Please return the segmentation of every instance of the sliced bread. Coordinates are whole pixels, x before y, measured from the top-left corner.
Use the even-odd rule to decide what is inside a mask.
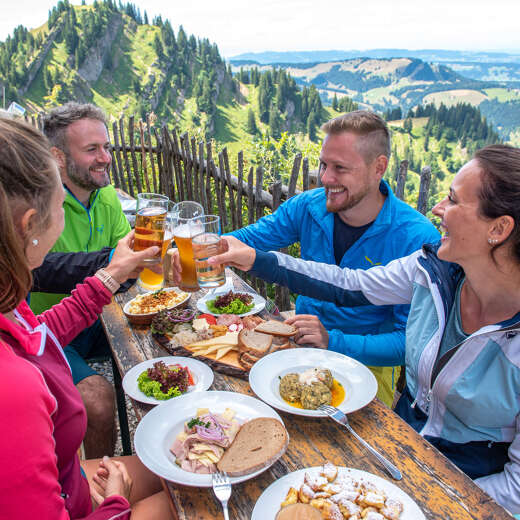
[[[289,439],[286,429],[281,422],[273,418],[255,418],[243,424],[230,447],[226,451],[217,464],[218,471],[226,472],[229,476],[242,476],[268,467],[278,459],[285,451],[288,445]]]
[[[283,322],[274,320],[268,320],[263,323],[259,324],[255,329],[256,332],[258,332],[284,337],[290,337],[296,334],[297,330],[296,328]]]
[[[238,335],[238,340],[239,352],[247,352],[259,358],[266,354],[270,349],[273,339],[271,335],[253,331],[255,330],[242,329]]]
[[[290,344],[288,338],[279,336],[273,336],[273,339],[271,347],[269,351],[269,353],[275,352],[278,350],[282,350],[288,348],[290,348]]]
[[[247,352],[244,352],[240,354],[239,358],[239,362],[244,369],[250,370],[255,363],[261,358],[256,356],[255,356]]]

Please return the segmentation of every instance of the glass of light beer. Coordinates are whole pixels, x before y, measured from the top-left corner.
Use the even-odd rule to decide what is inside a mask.
[[[164,284],[164,272],[158,273],[148,268],[144,268],[140,273],[138,281],[139,285],[145,289],[150,291],[154,291],[162,288]],[[168,201],[168,211],[166,216],[166,220],[161,252],[161,260],[164,259],[166,252],[171,245],[173,238],[173,228],[174,220],[178,214],[173,211],[176,204],[172,201]]]
[[[134,251],[140,251],[153,246],[158,246],[162,249],[169,200],[167,196],[150,193],[139,193],[137,197],[136,216],[134,246]],[[145,260],[145,263],[153,264],[161,262],[161,250],[154,258]]]
[[[196,272],[198,283],[201,288],[211,288],[220,286],[225,283],[225,273],[223,265],[214,266],[207,263],[208,258],[224,252],[223,243],[220,236],[220,220],[219,216],[213,215],[206,215],[199,220],[202,232],[192,237],[192,245]]]
[[[192,237],[201,232],[200,218],[204,215],[203,207],[198,203],[191,201],[184,201],[176,204],[173,211],[177,214],[173,231],[173,237],[179,252],[180,263],[182,268],[180,288],[185,291],[192,292],[199,290],[194,262],[192,244]]]

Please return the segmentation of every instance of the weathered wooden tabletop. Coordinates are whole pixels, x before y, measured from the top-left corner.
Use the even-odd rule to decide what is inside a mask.
[[[269,469],[256,478],[234,486],[229,505],[231,519],[249,519],[256,501],[262,492],[274,481],[287,473],[307,467],[321,465],[327,460],[337,465],[351,467],[367,471],[388,479],[412,497],[422,509],[427,519],[444,520],[461,520],[465,519],[484,520],[512,519],[511,515],[479,488],[470,479],[398,417],[394,412],[375,399],[366,407],[349,415],[351,426],[363,437],[397,466],[403,475],[402,482],[392,481],[378,461],[363,449],[348,432],[328,418],[310,418],[279,412],[290,435],[290,443],[286,454]],[[129,292],[117,295],[112,303],[103,311],[102,320],[118,366],[122,376],[140,361],[166,355],[165,351],[152,337],[148,327],[131,326],[122,312],[122,306],[139,292],[134,286]],[[223,518],[222,510],[211,489],[187,487],[166,483],[165,487],[171,497],[172,509],[179,520],[189,520]],[[233,391],[254,395],[246,381],[215,372],[215,379],[211,389]],[[236,290],[252,290],[238,276],[232,274]],[[134,402],[137,415],[140,419],[152,407]],[[194,307],[197,300],[205,291],[192,294],[190,305]]]

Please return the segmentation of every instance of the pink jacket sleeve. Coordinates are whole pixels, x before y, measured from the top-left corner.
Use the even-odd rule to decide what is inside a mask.
[[[36,317],[40,323],[45,323],[52,331],[62,346],[68,345],[76,336],[86,328],[93,324],[101,313],[104,305],[110,303],[112,294],[97,277],[89,277],[82,283],[77,285],[69,297],[65,298],[60,302]]]
[[[56,410],[56,401],[48,389],[41,373],[37,368],[26,360],[15,355],[5,343],[0,342],[0,411],[2,418],[2,426],[0,430],[0,517],[21,520],[71,520],[62,497],[59,483],[53,434],[53,423],[51,417]],[[97,510],[85,518],[89,520],[128,520],[130,516],[130,506],[125,498],[117,496],[106,499]]]

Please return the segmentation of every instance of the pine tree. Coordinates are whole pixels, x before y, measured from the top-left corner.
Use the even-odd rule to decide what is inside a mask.
[[[281,129],[281,119],[280,114],[275,104],[273,103],[269,111],[269,125],[270,133],[273,137],[278,138],[280,137]]]
[[[308,136],[311,141],[315,141],[316,139],[316,122],[315,124],[316,117],[315,112],[311,111],[307,119],[307,132]]]
[[[334,96],[332,102],[332,106],[333,110],[338,111],[338,101],[336,93],[334,93]]]
[[[153,41],[154,49],[160,61],[164,58],[164,51],[162,43],[160,38],[158,34],[156,34]]]
[[[254,113],[251,107],[248,110],[247,128],[247,132],[250,134],[255,135],[258,133],[258,130],[256,122]]]
[[[51,92],[54,85],[52,75],[49,68],[45,67],[43,71],[43,79],[46,92],[49,93]]]

